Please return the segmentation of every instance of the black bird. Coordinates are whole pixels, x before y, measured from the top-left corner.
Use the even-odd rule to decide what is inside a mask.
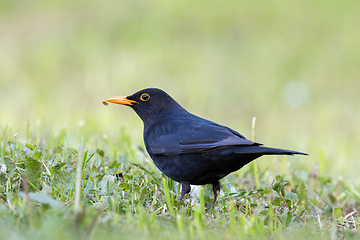
[[[144,124],[144,130],[143,135],[146,149],[155,164],[165,175],[181,184],[181,195],[176,199],[179,201],[187,195],[191,189],[190,184],[195,185],[213,184],[214,206],[220,190],[219,180],[232,172],[236,171],[253,160],[263,155],[280,155],[307,154],[295,151],[264,147],[260,143],[252,142],[237,132],[227,127],[191,114],[186,110],[164,91],[154,88],[148,88],[137,92],[132,95],[123,97],[112,97],[103,102],[106,106],[107,102],[130,106],[138,115],[142,120]]]

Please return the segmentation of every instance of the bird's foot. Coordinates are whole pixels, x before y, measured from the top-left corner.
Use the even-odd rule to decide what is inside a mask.
[[[215,207],[215,203],[216,205],[217,198],[220,192],[220,190],[216,190],[214,197],[213,206],[212,204],[212,209],[216,208]]]
[[[176,200],[176,201],[180,201],[188,195],[187,193],[183,195],[182,193],[177,199]]]
[[[213,185],[214,199],[212,208],[214,209],[215,208],[215,204],[217,200],[217,198],[220,192],[221,186],[220,188],[220,184],[217,180],[216,182],[213,182],[212,185]]]
[[[183,200],[182,199],[186,197],[191,190],[190,183],[187,181],[181,181],[181,195],[175,200],[179,201]]]

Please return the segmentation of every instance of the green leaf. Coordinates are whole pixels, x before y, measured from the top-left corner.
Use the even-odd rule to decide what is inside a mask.
[[[132,180],[132,176],[128,174],[123,174],[124,179],[130,181]]]
[[[113,190],[114,192],[118,185],[115,183],[116,177],[112,175],[105,175],[101,181],[100,181],[98,185],[100,189],[99,193],[100,192],[102,194],[110,194]]]
[[[26,143],[25,146],[30,149],[32,150],[36,149],[36,146],[28,143]]]
[[[51,174],[53,174],[60,170],[65,164],[66,166],[66,163],[64,162],[60,163],[59,163],[52,167],[50,169]]]
[[[49,195],[41,193],[36,193],[32,192],[30,193],[29,194],[29,198],[34,201],[40,203],[49,205],[50,207],[59,208],[63,208],[64,206],[63,204],[57,201]],[[19,192],[18,195],[23,199],[25,199],[26,198],[26,194],[23,192]]]
[[[129,189],[129,184],[125,182],[121,182],[119,185],[122,190],[124,191],[128,191]]]
[[[94,155],[94,153],[93,153],[87,158],[85,163],[87,164],[91,159]]]
[[[30,157],[28,157],[25,162],[25,175],[28,181],[30,182],[29,187],[30,191],[34,191],[40,189],[42,181],[42,163],[39,161]]]
[[[286,211],[283,216],[283,219],[285,223],[285,224],[287,228],[290,224],[292,220],[292,213],[287,211]]]
[[[280,204],[282,200],[281,198],[277,197],[275,197],[272,203],[274,206],[280,206]]]
[[[333,210],[333,219],[336,219],[334,220],[338,219],[342,219],[342,214],[343,216],[342,210],[340,208],[336,208],[334,209]]]
[[[88,151],[85,151],[83,154],[82,165],[82,169],[84,169],[86,164],[86,160],[88,155]]]
[[[297,194],[292,192],[288,192],[285,196],[284,199],[293,201],[297,201],[299,198]]]
[[[104,157],[105,153],[104,151],[100,149],[96,149],[96,153],[100,155],[102,157]]]
[[[14,160],[6,156],[5,155],[4,159],[8,174],[12,174],[14,170],[16,167]]]
[[[306,198],[306,192],[305,185],[302,180],[299,187],[298,195],[299,197],[299,202],[302,202],[300,203],[304,202],[304,205],[306,200],[307,196]]]
[[[42,156],[43,155],[41,151],[35,151],[34,153],[34,157],[36,160],[40,160],[40,159]]]
[[[73,189],[73,182],[74,184],[76,174],[75,173],[73,169],[69,168],[64,168],[60,171],[58,171],[54,173],[53,185],[59,187],[61,187],[63,184],[67,190]]]
[[[271,186],[272,189],[282,197],[284,196],[284,187],[290,183],[286,181],[283,181],[283,178],[280,176],[276,176],[276,182],[273,182]]]

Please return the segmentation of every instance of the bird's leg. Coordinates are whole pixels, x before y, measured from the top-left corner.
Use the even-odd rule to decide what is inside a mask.
[[[213,187],[214,197],[213,205],[213,209],[215,208],[215,204],[217,200],[218,195],[220,192],[221,187],[220,189],[220,183],[217,181],[212,183]]]
[[[175,200],[180,201],[191,191],[190,183],[187,181],[181,181],[181,195]]]

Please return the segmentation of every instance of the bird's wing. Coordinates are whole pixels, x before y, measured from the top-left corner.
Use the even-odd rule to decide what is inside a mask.
[[[149,149],[152,153],[162,155],[172,155],[204,152],[215,148],[242,145],[260,145],[247,139],[243,136],[230,128],[208,121],[206,122],[178,122],[175,124],[159,125],[153,130],[155,134],[150,134],[155,137],[149,137],[147,143]]]

